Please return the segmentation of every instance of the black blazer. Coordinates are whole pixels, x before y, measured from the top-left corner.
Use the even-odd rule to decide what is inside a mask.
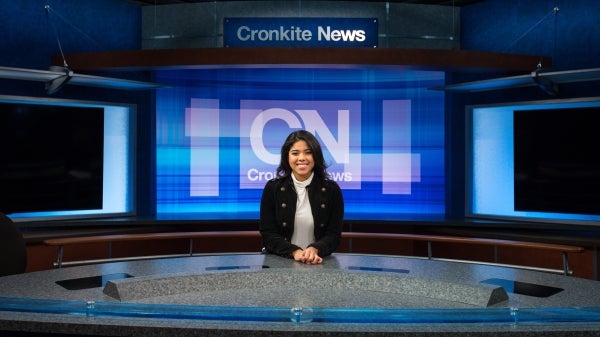
[[[268,181],[263,191],[260,208],[260,230],[264,247],[267,252],[291,258],[294,251],[303,248],[292,244],[291,239],[293,233],[297,196],[291,176],[286,178],[278,178]],[[324,257],[329,255],[336,249],[340,242],[344,212],[344,204],[342,192],[338,184],[331,180],[320,181],[315,177],[307,188],[308,195],[314,221],[314,228],[315,242],[309,245],[318,249],[319,256]]]

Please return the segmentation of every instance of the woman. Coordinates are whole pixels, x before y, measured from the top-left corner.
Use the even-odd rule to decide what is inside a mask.
[[[306,264],[319,264],[323,262],[323,257],[330,255],[337,247],[340,241],[344,214],[344,204],[341,190],[337,183],[329,178],[320,144],[310,132],[302,130],[292,132],[285,141],[281,149],[281,157],[276,178],[266,183],[261,200],[260,213],[260,230],[265,248],[267,252],[290,258]]]

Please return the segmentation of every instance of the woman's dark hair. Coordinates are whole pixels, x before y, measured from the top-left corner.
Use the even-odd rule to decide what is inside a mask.
[[[279,166],[277,169],[277,176],[282,177],[287,177],[293,172],[289,164],[289,151],[295,143],[301,140],[305,141],[307,145],[311,150],[314,162],[314,167],[313,171],[316,178],[322,180],[329,179],[329,175],[327,172],[327,166],[325,163],[322,149],[320,144],[313,134],[304,130],[299,130],[291,133],[286,139],[281,149],[281,157]]]

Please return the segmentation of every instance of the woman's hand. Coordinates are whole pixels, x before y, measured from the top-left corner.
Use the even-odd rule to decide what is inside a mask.
[[[299,249],[293,252],[293,257],[295,261],[301,262],[307,264],[320,264],[323,262],[323,258],[321,258],[318,254],[318,250],[313,247],[309,247],[305,250],[303,250]]]

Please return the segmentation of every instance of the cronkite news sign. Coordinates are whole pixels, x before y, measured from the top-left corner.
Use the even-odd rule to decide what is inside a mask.
[[[378,24],[377,19],[371,18],[224,18],[224,47],[255,47],[278,46],[321,47],[377,47],[378,37]]]

